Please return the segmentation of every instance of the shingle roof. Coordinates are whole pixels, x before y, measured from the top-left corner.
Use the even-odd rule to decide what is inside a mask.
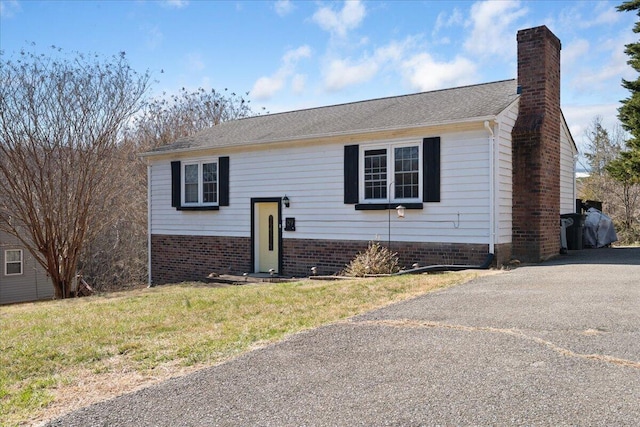
[[[148,155],[202,148],[216,148],[304,139],[330,135],[352,134],[378,130],[407,128],[443,124],[496,115],[508,107],[517,97],[517,83],[515,79],[476,85],[335,105],[246,118],[225,122],[179,140],[169,145],[157,148]]]

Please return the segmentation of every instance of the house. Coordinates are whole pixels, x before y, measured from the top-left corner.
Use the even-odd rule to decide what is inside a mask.
[[[150,282],[159,283],[204,279],[209,273],[275,272],[287,276],[308,276],[312,266],[322,275],[338,272],[374,239],[390,246],[404,266],[448,263],[480,264],[491,252],[499,265],[513,259],[538,262],[560,252],[559,214],[574,212],[576,194],[574,175],[577,149],[560,109],[560,41],[545,26],[518,31],[518,79],[247,118],[224,123],[143,154],[148,163]],[[395,214],[399,204],[407,210],[403,219]]]
[[[0,231],[0,305],[4,304],[49,299],[53,299],[54,291],[51,281],[42,267],[22,244],[14,237]]]

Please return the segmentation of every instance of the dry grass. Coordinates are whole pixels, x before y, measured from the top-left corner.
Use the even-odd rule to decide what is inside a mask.
[[[452,273],[328,282],[308,281],[289,283],[215,287],[192,283],[95,296],[87,298],[0,307],[0,412],[3,426],[35,424],[81,407],[166,379],[219,363],[256,347],[280,340],[293,333],[333,322],[439,288],[463,282],[475,277],[479,273]]]

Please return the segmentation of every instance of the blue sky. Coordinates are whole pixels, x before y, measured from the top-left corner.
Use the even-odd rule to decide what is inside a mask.
[[[110,55],[125,51],[131,65],[138,71],[150,70],[154,79],[153,94],[175,93],[182,87],[248,92],[254,111],[278,112],[513,78],[516,74],[516,33],[518,29],[547,25],[562,40],[562,108],[576,141],[582,145],[586,128],[596,115],[601,115],[607,128],[617,124],[616,108],[629,93],[620,86],[621,78],[635,79],[636,75],[626,62],[623,45],[638,40],[632,29],[637,15],[615,11],[619,1],[339,1],[256,1],[152,0],[67,1],[0,0],[0,48],[9,54],[33,42],[44,51],[52,45],[71,51]]]

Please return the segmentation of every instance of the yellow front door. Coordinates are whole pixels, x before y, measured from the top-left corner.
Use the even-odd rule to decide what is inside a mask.
[[[278,214],[279,202],[261,202],[255,204],[256,214],[256,250],[256,272],[269,272],[272,268],[275,273],[279,273],[279,231],[280,219]]]

